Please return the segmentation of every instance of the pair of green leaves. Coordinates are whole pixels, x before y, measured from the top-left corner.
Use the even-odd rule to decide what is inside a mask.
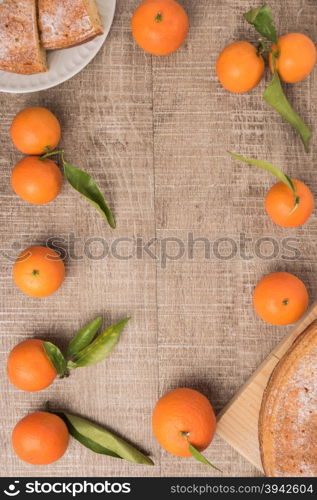
[[[69,370],[80,367],[95,365],[104,359],[112,350],[117,343],[124,327],[130,318],[127,318],[111,326],[96,337],[96,335],[102,324],[102,317],[97,317],[79,331],[73,338],[68,345],[65,357],[57,346],[49,342],[44,342],[44,348],[46,353],[60,377],[66,376]],[[83,445],[94,452],[113,457],[126,460],[130,462],[148,465],[154,465],[152,460],[124,440],[113,433],[86,419],[71,414],[67,412],[52,412],[61,417],[65,422],[71,435]]]
[[[44,159],[55,155],[59,155],[63,166],[65,176],[71,186],[89,201],[108,222],[112,229],[116,227],[115,219],[104,197],[95,181],[89,174],[65,161],[63,151],[58,150],[56,151],[50,151],[40,157]]]
[[[97,333],[101,326],[102,322],[102,317],[97,317],[79,331],[70,342],[67,349],[66,356],[64,356],[60,349],[54,344],[50,342],[44,342],[44,346],[45,352],[61,378],[67,376],[70,370],[75,368],[95,365],[106,358],[110,353],[118,342],[121,333],[124,327],[130,318],[127,318],[109,327],[96,337]]]
[[[62,418],[66,424],[70,434],[84,446],[94,452],[112,457],[126,460],[130,462],[147,465],[154,465],[153,461],[147,456],[142,453],[133,446],[113,433],[90,421],[81,417],[73,415],[67,412],[51,412]]]
[[[228,151],[229,154],[234,158],[242,162],[259,167],[273,175],[282,182],[292,191],[294,198],[294,206],[291,212],[292,214],[297,208],[300,200],[292,180],[277,167],[274,165],[268,162],[251,158],[247,158],[234,153]]]
[[[270,51],[274,70],[272,79],[266,88],[263,95],[265,102],[278,112],[283,118],[289,122],[299,135],[304,145],[306,152],[308,151],[310,140],[312,136],[312,133],[310,129],[290,104],[283,90],[276,66],[276,61],[280,55],[270,48]],[[245,19],[263,36],[268,40],[277,46],[278,40],[276,29],[274,25],[271,11],[267,5],[264,5],[260,7],[252,9],[244,15]]]

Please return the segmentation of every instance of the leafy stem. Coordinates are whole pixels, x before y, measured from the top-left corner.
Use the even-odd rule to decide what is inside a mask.
[[[69,376],[69,371],[76,368],[81,367],[94,365],[104,360],[111,352],[118,342],[122,331],[124,327],[130,318],[126,318],[116,324],[109,327],[96,337],[97,333],[101,326],[102,322],[102,317],[97,317],[81,329],[71,340],[68,346],[65,357],[57,346],[50,342],[44,342],[44,349],[49,359],[53,365],[58,375],[62,378]]]
[[[261,38],[258,43],[257,50],[257,55],[259,56],[263,56],[266,58],[268,53],[270,50],[270,42]]]
[[[53,151],[49,151],[40,156],[40,160],[42,161],[50,157],[59,155],[63,155],[63,150],[55,150]]]
[[[49,151],[43,154],[40,158],[42,161],[52,156],[59,156],[64,170],[65,177],[71,186],[91,203],[108,222],[111,228],[116,228],[116,222],[111,210],[108,206],[104,197],[94,179],[86,172],[70,164],[65,160],[64,151],[62,150],[56,150],[54,151]]]
[[[268,40],[268,44],[261,39],[258,47],[258,54],[263,55],[270,54],[273,72],[273,76],[266,88],[263,95],[264,101],[282,116],[286,120],[287,120],[300,136],[307,153],[312,133],[310,129],[290,104],[283,90],[277,69],[276,61],[280,54],[280,50],[278,46],[278,38],[276,29],[274,25],[272,13],[270,9],[266,4],[250,10],[243,15],[247,22],[253,26],[261,36]]]
[[[207,460],[198,450],[198,449],[193,446],[190,442],[190,432],[186,431],[181,431],[180,434],[183,437],[187,440],[189,451],[193,458],[194,458],[199,462],[205,465],[207,465],[211,467],[220,472],[222,472],[221,469],[220,469]]]
[[[300,198],[297,193],[293,181],[276,166],[268,162],[251,158],[244,157],[240,155],[227,151],[231,156],[236,159],[247,164],[259,167],[273,175],[287,186],[291,191],[293,195],[294,199],[294,206],[291,211],[289,215],[291,215],[298,207],[299,202]]]
[[[276,55],[272,54],[272,61],[274,69],[272,80],[270,82],[267,86],[263,94],[263,98],[265,102],[278,112],[283,118],[289,122],[299,135],[303,143],[306,152],[308,152],[310,140],[312,136],[312,133],[310,129],[290,104],[283,90],[276,66]]]

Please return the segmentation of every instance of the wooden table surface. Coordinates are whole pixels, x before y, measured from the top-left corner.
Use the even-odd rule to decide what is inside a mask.
[[[151,412],[158,397],[171,388],[187,386],[201,390],[211,401],[218,412],[289,329],[265,324],[254,315],[251,296],[255,283],[266,273],[282,270],[293,272],[307,283],[312,301],[317,295],[317,225],[315,216],[302,228],[288,230],[277,227],[266,216],[263,207],[264,195],[274,181],[268,174],[231,160],[226,153],[227,149],[275,162],[291,176],[299,177],[317,193],[316,160],[316,138],[308,155],[291,129],[261,99],[264,83],[246,95],[229,95],[218,83],[214,69],[216,56],[224,45],[239,39],[256,40],[255,31],[243,21],[242,14],[258,2],[248,1],[182,0],[190,16],[191,28],[186,44],[175,54],[162,58],[152,57],[142,52],[131,40],[130,17],[139,0],[118,0],[114,23],[105,45],[93,62],[76,77],[54,89],[27,95],[0,94],[1,240],[0,304],[1,350],[1,476],[212,476],[220,473],[188,459],[178,459],[161,450],[151,433]],[[9,182],[11,167],[21,157],[9,141],[8,130],[13,116],[22,108],[31,105],[45,105],[59,116],[63,129],[63,146],[68,160],[94,174],[117,217],[117,230],[111,230],[98,214],[65,183],[60,196],[51,205],[39,207],[26,204],[13,195]],[[32,467],[18,460],[11,449],[10,436],[14,424],[28,412],[42,409],[48,399],[53,406],[84,415],[118,432],[152,456],[156,464],[152,469],[93,454],[72,440],[65,457],[48,467]],[[8,384],[5,373],[6,358],[10,349],[25,338],[41,337],[63,346],[75,331],[98,314],[103,314],[106,325],[130,314],[133,318],[123,334],[120,344],[106,361],[95,367],[79,369],[68,379],[58,381],[45,391],[32,394],[20,392]],[[20,294],[12,282],[12,262],[20,249],[33,244],[45,244],[49,238],[60,238],[55,243],[66,248],[67,280],[55,295],[40,301]],[[316,40],[317,12],[316,0],[270,0],[279,32],[302,31]],[[256,476],[260,473],[217,436],[205,455],[229,476]],[[313,128],[317,121],[317,71],[305,81],[286,88],[291,101]]]

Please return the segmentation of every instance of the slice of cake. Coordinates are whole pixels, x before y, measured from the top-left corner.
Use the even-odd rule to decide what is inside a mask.
[[[0,70],[16,73],[27,74],[32,74],[47,71],[45,51],[40,46],[37,22],[37,9],[35,0],[5,0],[0,2]]]
[[[39,23],[41,35],[42,46],[47,49],[58,49],[65,48],[85,42],[103,33],[103,29],[96,4],[95,0],[39,0]]]

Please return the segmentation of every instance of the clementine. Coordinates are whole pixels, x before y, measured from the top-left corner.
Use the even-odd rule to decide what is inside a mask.
[[[66,425],[62,419],[57,415],[41,411],[29,414],[19,421],[13,430],[12,435],[12,444],[15,452],[21,460],[34,465],[46,465],[56,461],[63,456],[68,446],[69,438],[69,433]]]
[[[33,392],[43,390],[51,384],[57,376],[57,372],[46,354],[43,345],[43,341],[39,339],[30,339],[20,343],[13,348],[9,355],[7,363],[7,374],[10,381],[14,386],[21,390]]]
[[[14,280],[19,289],[28,295],[35,297],[45,297],[55,292],[61,285],[64,279],[65,273],[64,263],[60,257],[56,252],[49,248],[41,246],[35,246],[23,250],[14,264],[13,275]]]
[[[302,33],[290,33],[280,37],[278,40],[278,48],[273,44],[272,49],[277,55],[276,64],[276,68],[282,80],[286,82],[293,83],[298,82],[306,78],[312,70],[316,63],[317,53],[315,45],[311,39]],[[269,61],[271,70],[273,73],[273,67],[272,54],[269,54]]]
[[[265,208],[270,218],[277,224],[283,227],[296,227],[304,224],[312,214],[314,207],[314,198],[310,189],[302,182],[296,179],[292,179],[299,201],[297,207],[294,211],[294,197],[293,193],[284,183],[280,182],[276,183],[267,193],[265,201]]]
[[[17,195],[25,201],[35,204],[45,204],[54,200],[60,191],[62,183],[62,174],[56,163],[48,158],[43,160],[38,156],[30,156],[24,158],[18,162],[12,170],[11,181],[13,189]]]
[[[158,401],[153,412],[152,423],[153,432],[156,438],[162,447],[169,452],[177,456],[186,457],[191,455],[188,442],[190,443],[197,449],[202,452],[212,441],[215,432],[216,424],[216,418],[212,406],[206,397],[199,392],[195,390],[187,388],[178,388],[167,393]]]
[[[224,88],[230,92],[235,93],[244,93],[249,91],[258,85],[264,74],[265,68],[263,57],[257,53],[257,49],[251,44],[245,41],[240,41],[232,43],[223,49],[216,61],[216,72],[219,79]]]
[[[134,13],[131,21],[132,33],[135,41],[142,49],[151,54],[160,56],[169,54],[177,50],[183,43],[188,33],[189,23],[188,15],[180,4],[174,0],[144,0],[137,8]]]
[[[23,153],[29,155],[40,155],[49,150],[55,149],[59,142],[61,137],[61,130],[60,123],[52,112],[45,108],[41,107],[29,107],[19,112],[15,117],[12,122],[10,131],[12,140],[16,148]]]
[[[266,276],[259,281],[254,290],[253,299],[254,308],[259,316],[266,322],[276,325],[285,325],[293,323],[299,319],[303,315],[307,308],[309,299],[306,287],[302,281],[292,274],[285,272],[276,272]]]

